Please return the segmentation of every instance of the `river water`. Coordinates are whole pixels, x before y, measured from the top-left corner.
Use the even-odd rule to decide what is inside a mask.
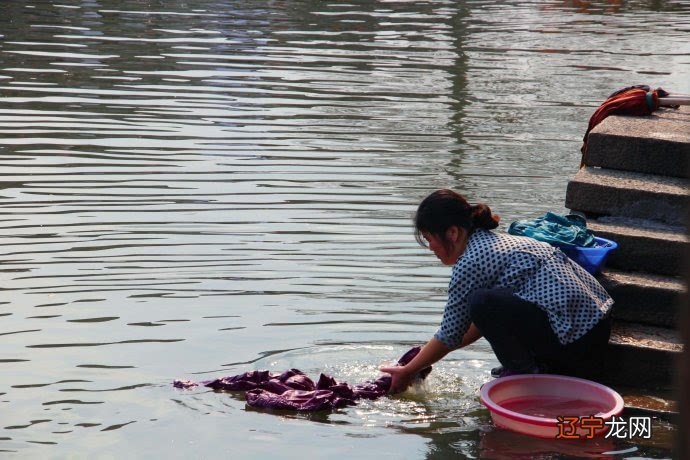
[[[213,456],[296,458],[395,458],[612,456],[669,457],[673,427],[656,423],[652,438],[573,443],[535,439],[495,429],[477,394],[497,360],[484,340],[439,362],[424,389],[326,414],[273,414],[249,410],[239,394],[173,390],[173,378],[209,379],[251,370],[298,368],[315,377],[322,371],[351,384],[378,377],[378,366],[431,337],[440,320],[449,271],[414,241],[409,220],[419,200],[435,188],[450,187],[487,204],[507,222],[549,211],[562,212],[567,181],[578,170],[580,141],[592,111],[611,91],[642,82],[690,94],[690,1],[413,1],[3,0],[0,4],[0,207],[2,297],[0,301],[0,451],[28,458],[209,458]]]

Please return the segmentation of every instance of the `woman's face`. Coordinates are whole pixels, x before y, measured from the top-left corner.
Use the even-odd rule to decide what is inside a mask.
[[[451,227],[446,233],[446,242],[434,235],[428,232],[422,232],[422,235],[428,244],[429,248],[444,265],[454,265],[464,250],[465,248],[465,244],[461,244],[458,237],[462,236],[457,227]]]

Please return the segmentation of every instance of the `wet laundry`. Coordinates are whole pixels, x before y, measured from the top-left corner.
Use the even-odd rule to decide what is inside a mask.
[[[188,380],[175,380],[172,384],[177,388],[188,389],[201,385],[215,390],[234,391],[246,391],[245,395],[247,404],[255,408],[281,410],[314,411],[339,408],[356,404],[359,399],[376,399],[387,394],[391,385],[391,377],[386,375],[374,380],[350,386],[346,383],[339,383],[331,377],[321,373],[316,383],[306,375],[297,369],[291,369],[279,374],[265,371],[252,371],[208,381],[204,381],[199,384]],[[421,347],[413,347],[400,358],[397,364],[402,366],[411,361],[420,351]],[[431,371],[431,367],[427,367],[417,374],[418,379],[424,379]]]
[[[586,226],[586,220],[581,216],[575,214],[561,215],[550,212],[548,212],[542,216],[531,220],[516,221],[511,224],[508,231],[510,235],[527,236],[562,248],[583,247],[594,247],[596,243],[593,233]]]

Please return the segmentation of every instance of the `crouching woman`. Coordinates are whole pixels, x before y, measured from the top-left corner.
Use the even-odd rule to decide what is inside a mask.
[[[467,346],[483,336],[490,344],[502,367],[494,371],[501,376],[525,373],[544,373],[575,374],[598,356],[608,341],[610,330],[609,314],[613,301],[596,279],[556,248],[530,238],[492,232],[498,225],[499,219],[486,204],[470,205],[462,195],[450,190],[438,190],[424,199],[418,207],[414,220],[418,243],[429,248],[443,264],[453,267],[448,290],[448,297],[440,327],[434,336],[411,362],[401,367],[382,367],[381,371],[392,374],[391,392],[405,391],[418,371],[441,359],[452,350]]]

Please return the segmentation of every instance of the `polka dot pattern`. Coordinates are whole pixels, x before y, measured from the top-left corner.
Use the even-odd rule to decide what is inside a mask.
[[[458,348],[471,322],[468,303],[469,296],[478,288],[507,288],[520,298],[535,303],[546,312],[553,330],[561,343],[565,345],[578,339],[591,329],[611,308],[613,301],[596,279],[559,250],[547,244],[530,238],[496,233],[484,230],[476,230],[472,235],[463,254],[454,265],[448,291],[448,298],[441,325],[434,336],[451,349]]]

